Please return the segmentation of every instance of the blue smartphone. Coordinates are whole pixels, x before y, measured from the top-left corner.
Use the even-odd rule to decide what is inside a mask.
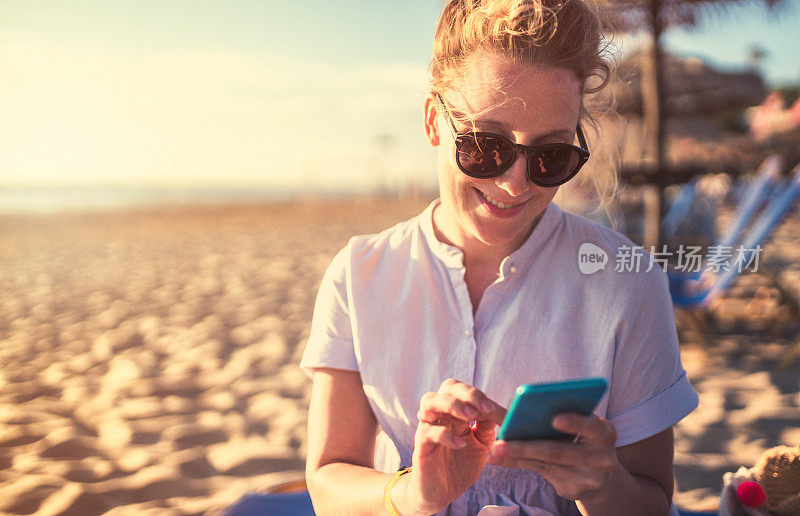
[[[608,384],[605,378],[599,377],[586,378],[550,383],[520,385],[516,390],[515,395],[499,432],[498,439],[509,441],[514,440],[531,440],[540,439],[571,440],[574,436],[555,430],[552,425],[553,418],[560,413],[576,413],[588,416],[592,413],[607,389]]]

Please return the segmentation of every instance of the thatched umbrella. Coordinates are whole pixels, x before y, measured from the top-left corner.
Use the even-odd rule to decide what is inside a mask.
[[[644,149],[641,140],[644,109],[641,88],[642,66],[647,57],[646,51],[627,54],[618,64],[612,80],[603,94],[614,98],[617,112],[625,118],[626,145],[621,149],[622,168],[626,182],[652,183],[658,181],[666,184],[684,180],[687,174],[696,169],[707,169],[709,173],[748,168],[749,160],[743,160],[739,146],[732,147],[730,134],[722,133],[717,124],[712,123],[713,115],[743,112],[747,109],[760,104],[767,95],[768,89],[762,77],[755,70],[731,71],[716,69],[697,58],[664,54],[665,79],[664,92],[664,108],[666,121],[668,174],[653,176],[642,166]],[[641,177],[631,177],[634,171],[646,173]]]
[[[665,72],[663,88],[664,115],[671,117],[712,115],[731,110],[742,110],[760,104],[769,92],[762,77],[755,70],[737,71],[727,71],[719,70],[696,58],[687,58],[664,54],[662,61]],[[627,56],[617,64],[614,77],[608,86],[609,92],[615,99],[617,112],[624,115],[642,117],[645,113],[642,90],[642,68],[648,58],[645,52],[637,52]]]
[[[665,170],[665,150],[664,111],[665,104],[664,83],[665,71],[661,40],[662,35],[666,27],[680,25],[694,25],[698,16],[704,7],[729,5],[744,0],[597,0],[601,8],[607,16],[610,30],[618,32],[634,32],[647,29],[652,38],[648,59],[642,69],[642,99],[646,130],[649,142],[647,146],[646,164],[655,174]],[[657,206],[652,206],[647,211],[645,245],[660,245],[660,226],[663,192],[659,191]],[[762,2],[770,7],[780,4],[783,0],[748,0]]]

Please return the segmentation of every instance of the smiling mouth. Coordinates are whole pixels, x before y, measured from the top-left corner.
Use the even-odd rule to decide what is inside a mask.
[[[502,209],[506,209],[513,208],[519,206],[525,202],[521,203],[513,204],[503,203],[492,198],[480,190],[476,188],[476,189],[482,198],[491,204],[497,207]]]

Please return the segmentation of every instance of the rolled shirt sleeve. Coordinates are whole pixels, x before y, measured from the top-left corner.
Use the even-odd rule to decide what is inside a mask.
[[[615,426],[618,436],[616,446],[622,446],[634,443],[656,434],[675,424],[698,406],[698,396],[690,384],[682,366],[674,316],[666,275],[658,268],[639,277],[643,282],[629,298],[631,303],[628,308],[632,316],[623,320],[618,329],[607,414],[607,419]]]
[[[333,258],[324,275],[316,298],[309,337],[299,366],[310,376],[314,375],[312,370],[323,367],[350,370],[358,370],[354,349],[348,297],[348,279],[351,242]]]

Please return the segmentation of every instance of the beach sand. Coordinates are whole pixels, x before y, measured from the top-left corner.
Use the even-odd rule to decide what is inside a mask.
[[[302,477],[310,381],[298,367],[319,282],[331,259],[352,235],[377,232],[420,212],[428,201],[313,201],[260,206],[205,206],[47,215],[0,215],[0,514],[214,514],[246,494]],[[747,273],[715,311],[715,332],[700,337],[679,317],[684,364],[701,397],[700,407],[676,427],[677,504],[699,508],[715,505],[723,472],[752,465],[762,450],[777,444],[800,444],[800,366],[777,367],[798,336],[798,322],[765,275]],[[800,231],[800,217],[794,215],[765,249],[763,259],[778,270],[782,284],[800,295],[800,245],[791,238]]]

